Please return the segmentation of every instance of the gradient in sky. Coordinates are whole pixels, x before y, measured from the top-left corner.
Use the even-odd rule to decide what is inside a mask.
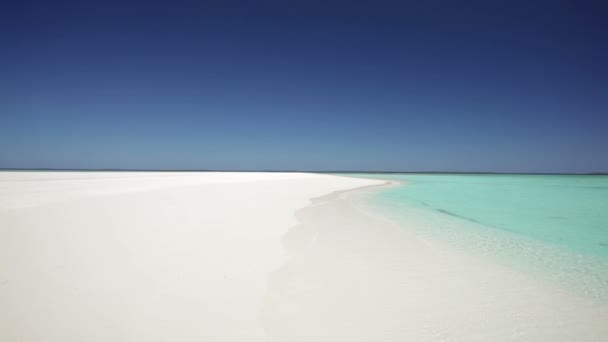
[[[0,19],[0,168],[83,168],[363,170],[549,172],[608,172],[608,10],[603,1],[271,1],[23,1],[2,4]]]

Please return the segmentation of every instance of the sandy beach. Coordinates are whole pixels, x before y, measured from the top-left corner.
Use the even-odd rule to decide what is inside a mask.
[[[265,294],[268,275],[286,262],[286,253],[279,239],[297,222],[293,212],[308,205],[311,198],[333,192],[382,182],[309,174],[286,173],[180,173],[2,172],[0,176],[0,340],[5,341],[266,341],[266,336],[257,318]]]
[[[359,191],[377,191],[373,188],[333,194],[316,199],[314,205],[299,210],[296,215],[300,223],[289,231],[283,239],[290,256],[288,263],[271,275],[263,319],[271,341],[548,341],[602,341],[608,333],[608,307],[548,283],[437,241],[418,235],[406,226],[395,224],[362,207],[350,197],[359,196]]]
[[[412,341],[599,341],[608,336],[608,312],[606,306],[434,241],[430,241],[358,207],[349,197],[357,191],[371,191],[370,186],[387,186],[385,181],[303,173],[1,172],[0,177],[0,341]]]

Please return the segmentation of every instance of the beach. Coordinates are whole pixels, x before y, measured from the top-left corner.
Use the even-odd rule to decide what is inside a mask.
[[[608,336],[608,307],[532,276],[467,253],[442,242],[429,239],[361,207],[352,196],[392,186],[388,181],[306,173],[184,172],[0,172],[0,341],[417,341],[599,341]]]
[[[362,210],[358,202],[349,197],[359,197],[360,190],[327,196],[316,200],[314,205],[296,212],[300,223],[285,236],[284,243],[290,254],[289,262],[271,276],[264,319],[271,341],[572,341],[601,341],[608,332],[608,306],[532,276],[465,252],[439,240],[434,240],[378,215],[373,211]]]

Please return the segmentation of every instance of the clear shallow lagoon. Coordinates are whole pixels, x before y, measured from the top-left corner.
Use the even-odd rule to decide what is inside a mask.
[[[359,177],[404,181],[405,185],[372,193],[363,200],[382,214],[420,231],[450,242],[470,251],[490,256],[519,268],[549,277],[567,286],[603,300],[608,300],[608,176],[566,175],[488,175],[466,174],[350,174]]]

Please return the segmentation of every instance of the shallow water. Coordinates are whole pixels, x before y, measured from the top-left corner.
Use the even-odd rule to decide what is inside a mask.
[[[365,198],[365,202],[383,215],[416,229],[425,234],[430,234],[473,252],[489,256],[508,264],[550,278],[560,284],[604,301],[608,300],[608,176],[566,175],[507,175],[439,174],[357,174],[358,177],[405,181],[404,185],[373,193]]]

